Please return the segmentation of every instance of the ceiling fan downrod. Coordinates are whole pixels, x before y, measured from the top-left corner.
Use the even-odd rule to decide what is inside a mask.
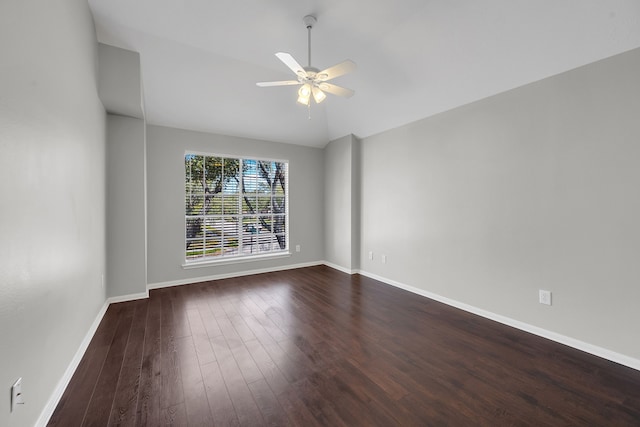
[[[308,66],[310,69],[311,65],[311,30],[313,27],[317,22],[317,18],[316,18],[312,15],[306,15],[303,19],[303,21],[307,29],[308,33]]]

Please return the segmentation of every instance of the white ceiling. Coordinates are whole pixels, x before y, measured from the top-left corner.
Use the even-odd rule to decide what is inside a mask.
[[[362,138],[640,46],[640,0],[170,0],[89,0],[100,42],[140,52],[147,121],[152,124],[320,147],[329,141],[351,133]],[[313,13],[319,20],[312,32],[312,66],[322,69],[349,58],[358,64],[357,71],[332,81],[357,92],[350,100],[332,96],[320,105],[311,104],[311,120],[307,120],[307,108],[296,103],[296,86],[258,88],[257,81],[288,80],[294,75],[273,55],[279,51],[291,53],[303,66],[307,61],[307,33],[301,17]]]

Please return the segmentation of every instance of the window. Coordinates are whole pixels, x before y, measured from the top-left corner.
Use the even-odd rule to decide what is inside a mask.
[[[185,256],[187,263],[202,261],[248,257],[258,255],[286,252],[288,248],[288,167],[287,162],[259,159],[248,159],[187,153],[185,157],[185,225],[186,247]]]

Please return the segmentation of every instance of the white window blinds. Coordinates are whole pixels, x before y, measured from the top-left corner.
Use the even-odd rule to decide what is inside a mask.
[[[237,158],[188,153],[185,156],[185,239],[186,245],[185,258],[187,262],[244,257],[272,253],[288,251],[288,163],[281,161]]]

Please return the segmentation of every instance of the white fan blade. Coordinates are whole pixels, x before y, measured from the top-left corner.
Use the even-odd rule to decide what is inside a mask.
[[[317,78],[323,81],[327,81],[351,72],[355,70],[357,66],[353,61],[349,60],[344,61],[317,73]]]
[[[289,68],[298,76],[302,76],[303,77],[307,75],[306,71],[304,69],[290,54],[282,52],[277,52],[279,53],[274,54]]]
[[[347,98],[349,98],[354,95],[355,92],[353,90],[341,87],[333,84],[327,83],[322,83],[319,85],[319,89],[320,89],[331,94],[341,96]]]
[[[287,81],[278,81],[264,82],[260,82],[256,83],[257,86],[262,87],[281,86],[294,85],[298,85],[303,84],[296,80],[289,80]]]

